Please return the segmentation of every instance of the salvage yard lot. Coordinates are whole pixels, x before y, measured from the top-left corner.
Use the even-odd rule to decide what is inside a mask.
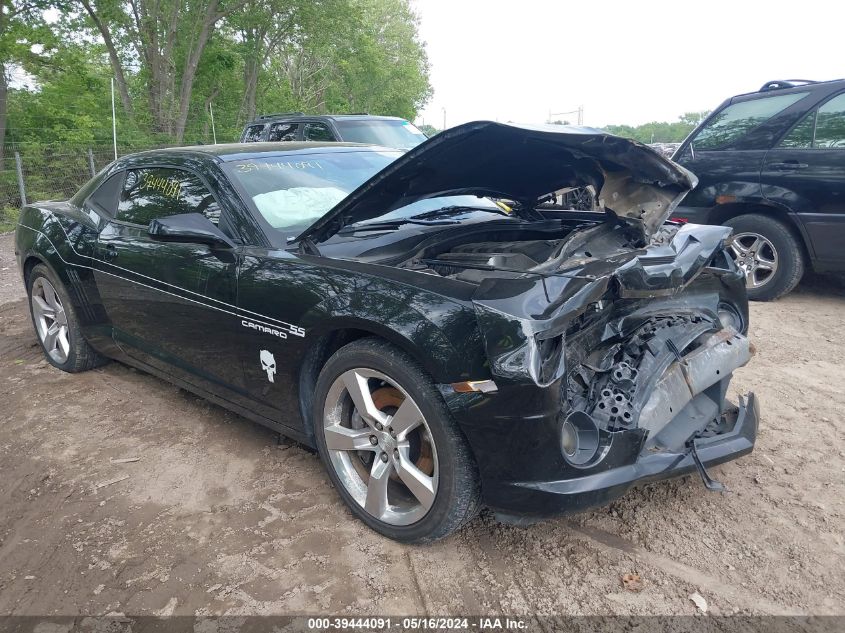
[[[695,614],[689,595],[698,590],[713,613],[842,614],[845,601],[845,501],[842,494],[845,477],[845,389],[845,290],[839,280],[814,276],[781,302],[752,305],[751,337],[758,354],[736,375],[732,392],[756,391],[760,399],[763,421],[754,454],[711,471],[731,492],[707,493],[696,476],[650,484],[603,508],[522,528],[503,525],[484,515],[452,537],[429,547],[404,546],[378,536],[352,517],[331,487],[316,455],[268,431],[157,379],[115,363],[75,376],[48,367],[37,346],[7,236],[0,243],[0,614],[67,615],[119,612],[130,614],[438,614],[461,613],[557,614]],[[630,572],[641,576],[642,591],[623,589],[621,577]]]

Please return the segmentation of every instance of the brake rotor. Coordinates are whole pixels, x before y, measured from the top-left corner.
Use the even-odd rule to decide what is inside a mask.
[[[432,476],[434,471],[434,461],[431,447],[432,439],[422,436],[422,431],[418,429],[409,434],[410,452],[412,462],[426,475]],[[372,392],[372,398],[375,405],[378,409],[389,415],[394,415],[405,399],[399,390],[390,386],[383,386]]]

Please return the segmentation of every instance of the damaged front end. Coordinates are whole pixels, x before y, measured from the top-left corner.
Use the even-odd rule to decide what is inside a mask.
[[[561,447],[566,460],[574,466],[587,467],[602,460],[611,443],[613,432],[638,429],[644,433],[643,451],[683,452],[694,438],[721,434],[730,429],[732,412],[726,401],[727,388],[734,370],[746,364],[751,354],[748,339],[729,326],[717,330],[718,324],[703,316],[664,316],[651,318],[624,339],[596,350],[570,372],[561,388],[568,412],[561,426]]]
[[[637,142],[587,128],[560,126],[517,126],[481,121],[450,128],[403,155],[351,193],[298,238],[323,245],[346,227],[361,232],[360,259],[418,274],[428,287],[474,287],[472,301],[490,375],[481,380],[443,385],[441,393],[478,459],[484,502],[502,515],[543,515],[575,510],[609,500],[637,482],[698,469],[707,483],[705,465],[734,458],[752,450],[758,414],[752,394],[734,406],[725,397],[733,371],[749,361],[748,310],[744,277],[724,248],[731,229],[718,226],[666,226],[666,219],[698,181],[692,173]],[[514,201],[484,219],[454,220],[477,207],[441,207],[443,225],[434,231],[410,231],[380,247],[376,231],[391,227],[367,222],[423,200],[469,195]],[[554,194],[571,187],[590,187],[597,195],[596,213],[557,208]],[[404,219],[409,224],[438,217],[431,211]],[[364,241],[368,225],[374,242]]]
[[[612,499],[636,483],[698,470],[708,488],[720,488],[708,476],[704,465],[732,459],[752,450],[758,415],[753,393],[732,404],[726,396],[733,372],[748,362],[753,352],[746,335],[748,314],[742,275],[724,249],[729,230],[723,227],[686,226],[655,237],[649,247],[618,257],[596,257],[563,265],[555,276],[492,278],[481,283],[474,300],[494,380],[499,388],[499,419],[512,415],[521,432],[509,441],[511,449],[531,451],[531,465],[495,467],[489,478],[495,491],[489,495],[503,519],[516,515],[543,515],[576,510]],[[516,421],[517,413],[501,401],[509,397],[523,398],[522,423]],[[473,444],[484,443],[490,426],[470,428]],[[526,398],[532,387],[544,395]],[[535,438],[527,440],[523,434],[528,428]]]

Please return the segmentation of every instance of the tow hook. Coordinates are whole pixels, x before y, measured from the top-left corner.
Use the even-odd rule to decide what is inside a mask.
[[[721,483],[711,478],[705,468],[697,453],[696,442],[697,438],[693,438],[688,444],[689,449],[688,452],[692,457],[696,466],[698,472],[706,488],[711,491],[722,492],[726,492],[727,488]]]

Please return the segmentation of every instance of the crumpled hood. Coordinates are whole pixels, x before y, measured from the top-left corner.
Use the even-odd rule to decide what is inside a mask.
[[[698,183],[693,174],[645,145],[591,128],[553,125],[521,126],[484,121],[463,124],[440,133],[403,155],[351,193],[298,237],[323,241],[348,224],[374,218],[422,199],[450,195],[468,194],[513,199],[530,209],[541,196],[568,187],[593,185],[599,194],[599,202],[607,210],[641,228],[646,239],[666,220],[685,194]]]

